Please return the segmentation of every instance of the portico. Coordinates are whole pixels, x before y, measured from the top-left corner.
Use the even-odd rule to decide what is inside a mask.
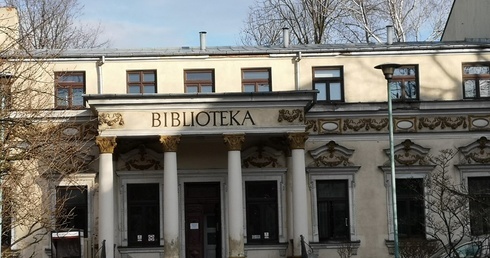
[[[287,204],[302,212],[306,209],[307,182],[305,173],[304,144],[308,136],[305,132],[305,113],[315,101],[316,91],[296,91],[292,92],[232,93],[205,95],[171,94],[139,95],[86,95],[85,99],[98,119],[98,134],[97,143],[100,147],[99,172],[99,206],[98,213],[99,233],[99,244],[105,241],[107,257],[123,257],[119,249],[131,250],[131,242],[126,240],[129,233],[120,231],[117,223],[129,224],[120,213],[128,211],[123,207],[118,207],[117,194],[121,186],[117,179],[113,153],[125,139],[153,139],[160,144],[163,154],[163,170],[161,177],[163,198],[161,211],[163,234],[159,239],[152,239],[156,244],[147,250],[156,249],[163,244],[163,257],[184,257],[183,252],[189,252],[191,240],[185,232],[211,232],[213,227],[202,228],[206,222],[192,222],[188,214],[190,207],[195,208],[205,215],[206,205],[190,205],[194,202],[208,203],[216,197],[187,199],[184,206],[184,187],[199,189],[200,185],[180,184],[180,178],[186,177],[189,182],[208,182],[217,187],[219,200],[212,202],[219,206],[220,211],[212,214],[220,214],[215,230],[221,235],[215,239],[221,242],[216,244],[220,252],[205,252],[205,248],[198,245],[192,251],[195,257],[244,257],[246,238],[244,183],[242,155],[243,146],[253,141],[261,142],[269,138],[284,138],[291,157],[286,170],[280,173],[292,173],[292,187],[293,199]],[[289,241],[287,235],[294,236],[294,256],[300,256],[300,235],[308,237],[307,218],[299,214],[293,213],[291,218],[282,213],[279,217],[282,224],[292,220],[294,232],[287,232],[286,227],[279,226],[281,235],[275,243],[287,246]],[[188,150],[202,148],[207,143],[198,141],[199,137],[210,139],[213,147],[219,140],[225,149],[213,153],[213,149],[207,149],[213,154],[208,153],[199,158]],[[201,163],[207,163],[218,176],[210,179],[210,172],[202,173],[199,168]],[[142,236],[142,243],[156,236],[152,235]],[[206,157],[216,160],[214,166],[210,164]],[[185,150],[180,151],[180,144],[185,144]],[[226,165],[219,164],[221,159],[225,160]],[[141,252],[145,247],[134,247]],[[144,176],[146,171],[135,172]],[[191,155],[193,162],[181,161],[190,159]],[[263,236],[252,236],[268,240]],[[226,157],[219,157],[225,153]]]

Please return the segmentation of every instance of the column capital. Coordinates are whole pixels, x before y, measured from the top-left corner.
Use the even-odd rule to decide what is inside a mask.
[[[113,153],[116,146],[117,145],[116,141],[116,137],[109,137],[97,136],[95,141],[96,143],[99,147],[101,153]]]
[[[240,151],[242,146],[242,144],[245,140],[245,135],[243,134],[231,134],[229,135],[224,135],[224,142],[227,146],[229,151]]]
[[[289,133],[287,138],[289,142],[290,148],[291,149],[304,149],[305,147],[305,143],[308,138],[309,133],[305,132],[302,132],[298,133]]]
[[[178,148],[178,144],[180,143],[180,135],[174,135],[170,136],[162,135],[160,137],[160,142],[162,145],[165,152],[176,152]]]

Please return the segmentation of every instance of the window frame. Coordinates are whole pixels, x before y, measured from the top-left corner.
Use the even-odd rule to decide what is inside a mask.
[[[74,105],[73,102],[74,95],[73,93],[74,89],[82,89],[82,94],[86,93],[86,75],[85,71],[66,71],[62,72],[54,72],[55,84],[55,101],[54,103],[55,109],[81,109],[85,108],[85,104],[83,103],[80,105]],[[68,98],[66,101],[67,105],[59,105],[58,102],[62,98],[58,97],[58,89],[68,89]],[[82,76],[84,82],[65,82],[59,81],[59,78],[63,76],[81,76]]]
[[[272,245],[280,243],[287,243],[286,226],[286,194],[285,187],[286,173],[285,169],[277,168],[279,169],[262,169],[255,168],[251,169],[243,169],[243,180],[242,184],[243,194],[244,230],[244,238],[245,244],[250,245]],[[278,193],[277,197],[278,223],[278,240],[275,242],[270,242],[261,244],[259,243],[248,243],[247,218],[247,206],[245,189],[245,183],[251,181],[277,181],[277,189]]]
[[[125,91],[129,94],[153,94],[158,92],[157,87],[157,71],[155,70],[127,70],[126,73],[127,90]],[[147,74],[153,74],[154,78],[155,78],[154,81],[144,81],[144,75]],[[130,79],[130,75],[132,74],[138,74],[139,76],[139,81],[137,82],[131,82]],[[152,84],[154,87],[154,92],[144,92],[145,86],[148,86],[148,84]],[[133,86],[139,86],[139,93],[131,93],[129,88]]]
[[[475,233],[474,223],[473,218],[476,217],[472,213],[474,201],[471,199],[476,198],[480,200],[484,197],[487,201],[484,203],[478,203],[478,209],[485,207],[488,213],[486,217],[482,214],[475,215],[479,218],[487,218],[488,221],[490,217],[490,188],[484,193],[479,193],[475,194],[471,192],[471,186],[470,181],[475,180],[481,180],[481,178],[485,178],[489,183],[489,187],[490,185],[490,174],[486,176],[474,177],[467,177],[466,179],[468,194],[471,198],[469,202],[470,220],[470,227],[472,236],[489,235],[490,233],[490,221],[485,222],[481,220],[480,221],[482,228],[478,228],[479,233]]]
[[[485,66],[490,68],[490,63],[486,63],[478,62],[473,63],[469,62],[471,63],[463,63],[462,66],[462,83],[463,99],[489,99],[490,97],[490,92],[488,97],[481,97],[480,79],[481,80],[490,80],[490,70],[488,74],[465,74],[465,68],[468,67],[481,67]],[[474,80],[475,82],[475,89],[476,93],[474,97],[468,97],[466,93],[466,87],[465,82],[469,80]]]
[[[426,223],[427,219],[426,213],[425,200],[424,178],[416,177],[412,177],[408,178],[402,177],[404,178],[396,178],[397,199],[397,203],[398,235],[399,239],[427,239],[427,227]],[[402,205],[405,201],[410,205],[405,205],[411,207],[413,203],[417,203],[421,205],[422,209],[422,226],[423,234],[418,235],[412,231],[411,227],[409,231],[406,236],[402,236],[402,227],[404,223],[402,219],[403,215],[401,215]],[[408,183],[413,180],[416,180],[420,185],[422,192],[417,194],[411,193],[411,195],[405,196],[399,192],[401,188],[399,183],[403,181]],[[407,214],[412,214],[415,212],[411,209]]]
[[[76,228],[58,227],[62,224],[57,220],[61,218],[56,218],[57,221],[56,224],[58,230],[69,230],[76,229],[82,231],[85,238],[88,236],[88,220],[89,215],[88,196],[88,185],[57,185],[56,188],[56,200],[57,200],[56,204],[57,208],[56,210],[60,211],[61,207],[58,207],[61,198],[60,194],[60,190],[67,191],[80,191],[84,199],[84,203],[77,203],[73,205],[70,205],[68,212],[71,213],[75,209],[80,209],[80,206],[84,206],[81,208],[84,213],[83,224],[84,224],[82,228]],[[64,206],[63,209],[67,206],[69,199],[63,201]],[[70,218],[64,218],[64,220],[73,222],[74,218],[68,219]],[[68,214],[65,215],[68,216]]]
[[[356,228],[356,206],[354,201],[355,193],[355,174],[359,169],[359,167],[334,167],[330,168],[322,167],[311,167],[306,169],[308,174],[309,174],[311,203],[312,237],[311,242],[325,244],[338,244],[339,249],[342,245],[342,243],[350,242],[350,243],[359,241]],[[320,241],[319,230],[317,192],[317,181],[327,181],[330,180],[347,180],[347,187],[349,214],[349,220],[348,239],[344,241],[333,240],[329,241]]]
[[[393,75],[392,79],[390,79],[390,94],[392,94],[392,100],[394,101],[403,102],[414,101],[418,101],[420,97],[420,91],[419,72],[418,65],[414,64],[404,64],[397,68],[395,68],[395,72]],[[415,88],[416,86],[415,92],[416,96],[414,98],[410,98],[406,97],[406,93],[405,89],[407,88],[406,83],[410,81],[415,81]],[[396,71],[404,68],[413,68],[415,72],[415,75],[396,75]],[[393,96],[393,86],[392,84],[397,82],[401,82],[401,97],[397,97]]]
[[[319,100],[317,96],[317,101],[322,102],[345,102],[344,89],[344,75],[343,66],[320,66],[318,67],[312,67],[312,89],[316,91],[316,84],[321,83],[325,83],[325,100]],[[319,70],[338,70],[340,74],[339,77],[316,77],[315,72]],[[332,100],[331,95],[331,83],[340,83],[340,99],[336,100]]]
[[[275,244],[279,243],[279,223],[278,219],[279,209],[278,201],[279,189],[279,183],[275,180],[255,180],[251,181],[249,180],[244,182],[245,184],[245,202],[246,210],[245,215],[247,219],[246,230],[247,228],[247,243],[256,245],[260,245]],[[273,205],[276,213],[276,217],[275,226],[276,232],[272,232],[272,236],[276,235],[276,238],[269,239],[268,236],[263,236],[259,239],[254,240],[250,233],[249,225],[251,214],[249,217],[250,206],[255,205],[260,206],[260,210],[262,213],[264,205],[268,206],[272,204]],[[257,198],[253,198],[249,196],[248,190],[250,185],[255,183],[264,184],[275,184],[276,189],[274,197],[269,200],[265,200]],[[271,223],[272,222],[267,220],[271,218],[262,217],[259,213],[260,220],[258,228],[261,228],[261,232],[266,232],[264,228],[263,228],[265,224]]]
[[[189,70],[184,70],[184,87],[185,93],[214,93],[215,91],[215,73],[214,69],[193,69]],[[211,80],[189,80],[187,79],[187,75],[191,73],[210,73],[211,77]],[[203,92],[201,87],[211,85],[212,90],[210,91],[212,92]],[[188,87],[191,86],[197,86],[197,92],[188,92]]]
[[[462,184],[465,186],[469,194],[469,178],[490,177],[490,167],[489,165],[481,164],[466,164],[464,165],[456,165],[456,166],[460,171],[461,172]],[[473,230],[471,227],[472,222],[470,217],[470,229],[473,235]],[[468,206],[468,210],[471,212],[469,203]]]
[[[349,198],[349,186],[348,188],[349,180],[347,179],[328,179],[326,180],[315,180],[317,197],[316,196],[317,210],[317,216],[318,234],[319,242],[324,242],[339,241],[350,242],[350,231]],[[347,220],[343,222],[348,225],[346,225],[346,229],[344,235],[337,237],[333,236],[333,232],[335,232],[338,226],[334,223],[334,214],[336,210],[332,207],[334,203],[341,203],[346,204],[346,207],[348,207],[346,217],[343,218]],[[321,198],[318,193],[320,184],[323,184],[334,183],[332,182],[341,183],[345,188],[342,189],[345,196],[339,197],[325,197]],[[327,213],[327,221],[325,227],[326,235],[322,237],[321,232],[322,232],[321,228],[322,224],[320,218],[320,203],[327,203],[330,209],[326,209]]]
[[[241,72],[242,92],[250,93],[249,91],[245,91],[245,85],[248,84],[253,84],[254,86],[254,91],[252,92],[272,92],[272,79],[271,68],[243,68],[242,67]],[[267,72],[269,78],[265,79],[245,79],[244,76],[246,72]],[[259,91],[260,85],[262,84],[267,84],[268,86],[268,91]]]

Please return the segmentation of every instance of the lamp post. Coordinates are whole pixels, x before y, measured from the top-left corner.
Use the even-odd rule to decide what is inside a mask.
[[[396,186],[395,167],[394,152],[393,129],[392,99],[390,87],[390,83],[394,73],[395,69],[401,66],[401,65],[393,63],[386,63],[375,66],[374,68],[382,70],[383,73],[387,82],[388,107],[389,125],[389,133],[390,153],[391,175],[391,192],[392,202],[393,224],[394,246],[394,252],[395,258],[399,258],[398,228],[397,210],[396,193]]]
[[[0,75],[0,87],[1,101],[0,106],[1,118],[2,120],[4,116],[4,112],[6,104],[6,92],[7,92],[6,88],[10,84],[13,77],[11,73],[6,72],[2,72]],[[2,255],[2,250],[1,248],[3,244],[2,238],[3,230],[3,193],[2,188],[3,181],[4,167],[5,157],[1,157],[0,160],[0,258]],[[4,121],[0,121],[0,139],[3,149],[4,145],[4,133],[5,135]]]

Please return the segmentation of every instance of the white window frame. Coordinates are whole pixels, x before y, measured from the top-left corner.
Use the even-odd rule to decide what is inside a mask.
[[[118,171],[117,174],[120,178],[121,182],[119,192],[119,209],[118,214],[120,214],[119,219],[119,228],[121,228],[120,242],[122,247],[128,247],[128,227],[127,223],[128,219],[127,198],[127,184],[136,184],[159,183],[159,194],[160,224],[159,235],[160,233],[159,245],[163,246],[164,242],[163,229],[163,184],[163,170],[154,170],[152,171]]]
[[[405,167],[395,167],[395,179],[423,179],[424,188],[424,198],[426,198],[428,191],[426,184],[426,180],[427,174],[431,172],[434,168],[434,166],[410,166]],[[393,211],[392,192],[391,181],[391,167],[381,167],[382,172],[383,170],[386,190],[387,205],[388,223],[388,241],[394,241]],[[430,235],[432,235],[431,228],[427,227],[427,223],[425,226],[425,235],[426,239],[430,239]],[[427,208],[426,202],[424,205],[425,221],[429,215],[429,211]]]
[[[348,191],[349,213],[349,224],[350,242],[356,242],[359,240],[357,235],[356,226],[356,217],[354,197],[355,195],[355,174],[359,169],[359,167],[334,167],[330,168],[324,167],[318,168],[306,168],[309,175],[309,181],[311,200],[312,237],[312,242],[319,242],[318,217],[317,196],[316,185],[317,181],[328,180],[348,180]],[[343,244],[342,243],[338,243],[339,247]]]
[[[286,188],[286,169],[282,168],[276,169],[267,168],[263,169],[244,169],[242,173],[243,204],[244,230],[244,240],[247,244],[247,232],[246,228],[247,224],[246,217],[246,203],[245,182],[250,181],[277,181],[278,187],[277,199],[278,203],[278,244],[283,243],[287,243],[286,226]]]

